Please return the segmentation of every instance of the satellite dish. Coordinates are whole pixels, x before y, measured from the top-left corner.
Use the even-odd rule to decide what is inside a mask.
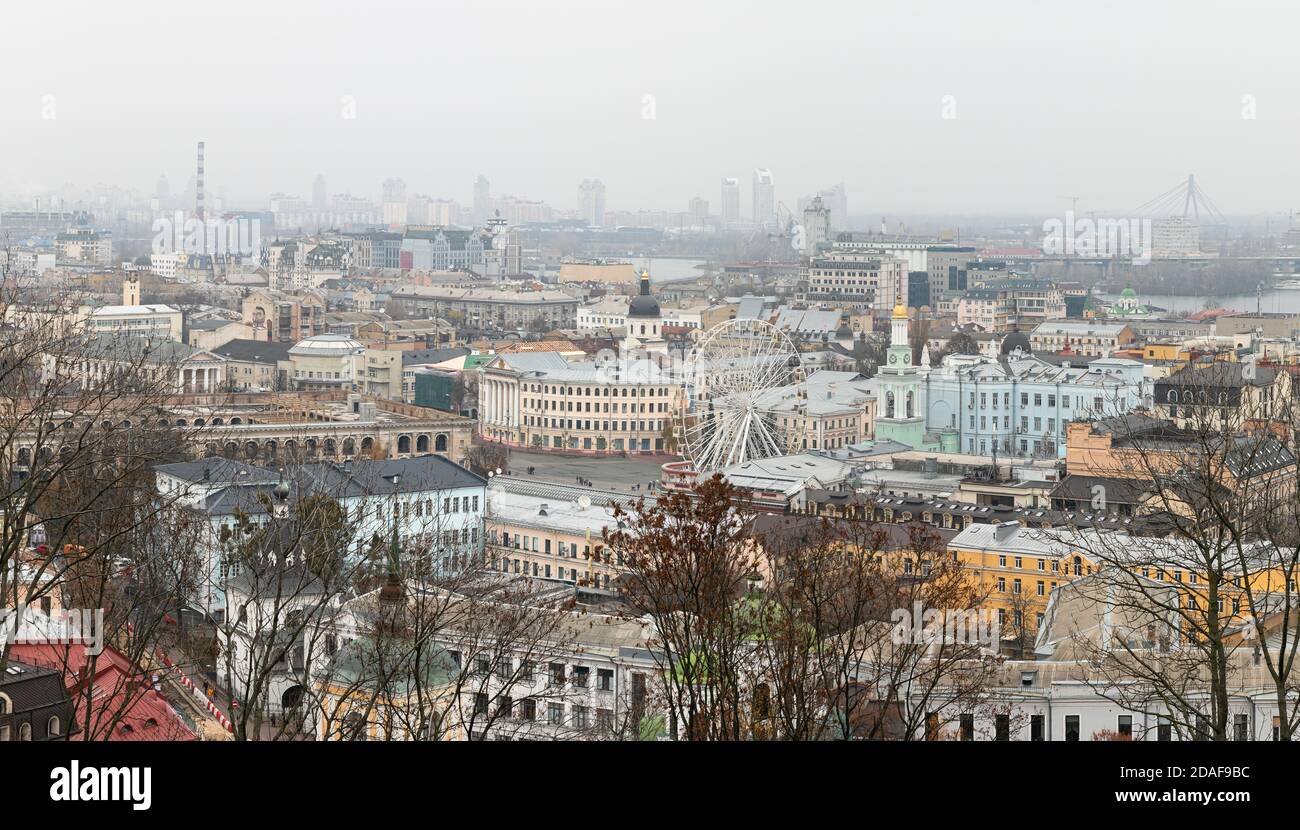
[[[590,497],[586,495],[582,495],[577,499],[577,503],[580,508],[585,510],[593,505]]]

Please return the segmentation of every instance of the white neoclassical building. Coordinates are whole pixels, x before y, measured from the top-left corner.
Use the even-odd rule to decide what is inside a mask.
[[[480,434],[486,439],[514,446],[559,451],[582,451],[596,453],[650,453],[671,451],[672,424],[681,402],[681,387],[653,360],[645,358],[631,359],[621,366],[603,366],[589,359],[571,361],[554,352],[500,354],[479,369]]]

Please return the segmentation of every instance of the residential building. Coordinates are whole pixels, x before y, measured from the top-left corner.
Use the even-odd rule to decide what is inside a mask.
[[[76,729],[72,703],[63,682],[61,672],[54,668],[30,664],[11,657],[4,663],[4,669],[0,674],[0,744],[12,741],[26,742],[67,741],[70,732]]]
[[[242,575],[241,565],[222,540],[241,519],[259,526],[279,519],[273,505],[284,503],[283,515],[293,516],[293,506],[308,496],[326,496],[336,501],[348,518],[348,538],[341,553],[357,561],[366,556],[376,540],[389,540],[395,533],[402,548],[412,556],[426,552],[467,557],[465,561],[482,561],[486,481],[436,453],[411,458],[378,460],[359,459],[342,464],[331,461],[308,462],[279,472],[232,459],[212,458],[155,466],[158,494],[196,516],[202,530],[197,552],[203,562],[203,580],[194,599],[195,606],[220,622],[225,611],[227,586]]]
[[[242,320],[253,328],[255,339],[291,344],[297,343],[307,338],[327,333],[325,322],[326,302],[322,294],[314,291],[294,293],[272,289],[262,289],[250,293],[242,302]]]
[[[558,328],[573,328],[576,322],[578,299],[559,290],[514,291],[504,289],[431,287],[407,284],[394,289],[390,297],[410,312],[427,316],[447,318],[453,315],[459,315],[458,328],[485,331],[551,330]]]
[[[1294,420],[1291,373],[1270,366],[1226,361],[1194,362],[1155,383],[1153,401],[1156,415],[1171,421],[1179,428],[1209,430],[1240,430],[1281,421],[1287,429]]]
[[[60,264],[71,264],[101,266],[109,266],[113,265],[112,242],[112,233],[106,230],[75,227],[58,234],[55,240],[56,261]]]
[[[873,308],[891,308],[897,296],[907,297],[908,275],[906,260],[888,255],[870,252],[834,250],[812,259],[807,268],[808,296],[810,300],[833,299],[855,299],[871,303]]]
[[[740,186],[737,177],[721,179],[720,215],[722,223],[724,229],[734,228],[741,223],[740,208]]]
[[[583,179],[578,188],[578,210],[580,218],[591,227],[603,227],[605,222],[605,186],[599,179]]]
[[[756,168],[753,173],[752,186],[752,217],[753,223],[756,228],[772,231],[778,230],[777,225],[776,200],[772,172],[765,168]]]
[[[1129,347],[1135,342],[1133,331],[1126,323],[1102,323],[1086,321],[1049,320],[1038,325],[1030,334],[1030,344],[1034,352],[1068,352],[1081,356],[1106,357],[1116,350]]]

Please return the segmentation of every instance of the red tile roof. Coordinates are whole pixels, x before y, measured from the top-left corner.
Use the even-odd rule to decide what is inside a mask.
[[[83,732],[87,728],[85,707],[88,696],[91,702],[89,740],[130,741],[190,741],[198,739],[162,695],[146,685],[151,679],[117,650],[106,646],[95,661],[95,677],[85,677],[88,660],[84,646],[35,643],[16,643],[11,648],[11,657],[27,663],[48,667],[63,672],[65,685],[76,706],[76,722]],[[94,683],[88,695],[85,690],[87,682]]]

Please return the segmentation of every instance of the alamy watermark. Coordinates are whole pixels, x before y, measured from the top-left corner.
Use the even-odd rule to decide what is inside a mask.
[[[261,253],[260,219],[241,217],[229,219],[219,217],[210,219],[186,218],[184,211],[176,211],[173,217],[158,217],[152,224],[153,233],[152,252],[158,255],[164,255],[181,253],[188,254],[254,257]]]
[[[97,655],[104,650],[103,609],[59,609],[47,614],[40,612],[30,612],[21,604],[15,608],[0,608],[0,649],[7,644],[38,644],[83,645],[88,655]]]
[[[1042,251],[1049,256],[1063,256],[1128,258],[1135,264],[1149,264],[1152,254],[1152,223],[1151,219],[1078,218],[1072,210],[1066,212],[1064,220],[1053,218],[1045,220],[1042,227],[1043,232]]]
[[[1000,623],[996,613],[986,609],[953,609],[925,608],[920,601],[915,601],[911,609],[897,608],[891,614],[891,642],[896,645],[910,644],[919,645],[929,645],[941,642],[945,645],[976,645],[996,651],[1000,643]]]

